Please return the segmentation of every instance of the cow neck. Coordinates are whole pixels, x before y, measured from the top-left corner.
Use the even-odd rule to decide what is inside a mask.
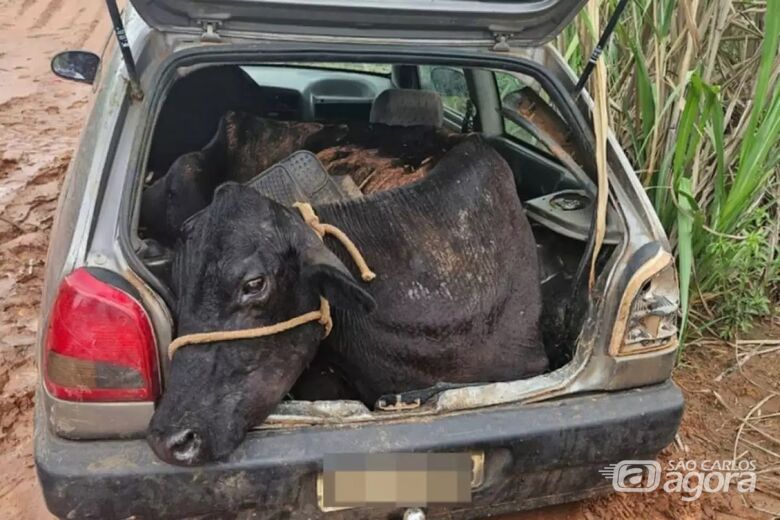
[[[188,345],[256,338],[278,334],[317,320],[324,328],[323,338],[328,336],[332,328],[332,320],[329,302],[324,297],[320,296],[320,308],[295,317],[288,320],[267,326],[245,329],[225,331],[217,331],[189,334],[175,338],[168,346],[168,354],[171,359],[177,350]],[[350,255],[358,268],[364,281],[369,282],[377,276],[368,266],[363,256],[354,243],[345,233],[335,226],[321,222],[310,204],[298,202],[293,205],[300,213],[303,219],[323,241],[326,234],[330,234],[340,242]]]

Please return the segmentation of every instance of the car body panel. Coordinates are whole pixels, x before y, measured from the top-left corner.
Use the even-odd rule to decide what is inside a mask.
[[[632,168],[613,134],[608,141],[610,199],[623,237],[597,280],[586,322],[572,361],[555,371],[532,379],[448,390],[415,411],[370,412],[366,407],[349,416],[339,413],[358,404],[344,401],[311,403],[311,414],[300,414],[302,403],[283,403],[225,463],[201,468],[178,468],[158,461],[143,439],[155,403],[74,403],[53,398],[40,384],[36,401],[36,463],[49,507],[58,515],[93,518],[125,517],[135,513],[153,517],[176,516],[255,507],[291,513],[299,506],[301,518],[320,516],[312,488],[324,450],[381,451],[446,451],[485,448],[488,475],[501,490],[478,495],[472,507],[459,509],[448,518],[466,518],[572,500],[610,489],[596,470],[621,458],[651,458],[674,437],[683,405],[680,391],[668,381],[676,357],[676,348],[630,356],[611,356],[609,347],[625,280],[635,268],[629,260],[647,244],[669,251],[667,239]],[[145,95],[143,100],[131,99],[121,58],[114,48],[103,64],[103,76],[91,115],[64,184],[49,254],[38,348],[42,352],[49,307],[62,277],[79,266],[96,266],[118,273],[136,288],[152,323],[159,347],[160,374],[164,385],[168,359],[164,352],[175,331],[166,290],[157,285],[134,255],[141,184],[155,118],[168,89],[183,69],[216,63],[272,63],[348,59],[359,61],[439,62],[480,63],[486,68],[512,69],[520,58],[541,64],[563,93],[572,91],[576,77],[552,45],[498,52],[468,46],[445,48],[439,39],[423,48],[408,42],[356,42],[354,35],[342,37],[288,34],[273,41],[257,40],[256,35],[221,32],[220,46],[203,41],[198,31],[166,33],[150,29],[131,7],[125,11],[126,26]],[[568,104],[587,125],[593,102],[586,92]],[[360,513],[335,513],[336,518],[368,518]]]
[[[432,0],[422,2],[415,0],[130,0],[149,25],[166,32],[203,33],[210,39],[216,39],[222,31],[235,34],[275,33],[383,39],[452,40],[480,42],[484,45],[493,45],[499,35],[507,42],[526,45],[539,44],[549,41],[568,23],[584,4],[584,0]]]
[[[112,270],[122,275],[136,288],[151,319],[160,351],[159,359],[163,384],[168,361],[163,351],[173,335],[173,321],[165,301],[165,289],[153,285],[143,266],[133,262],[135,233],[129,231],[136,226],[125,217],[129,214],[137,218],[140,186],[133,180],[127,193],[128,173],[143,167],[153,120],[166,88],[161,81],[174,81],[178,67],[204,63],[257,61],[267,66],[287,55],[287,62],[332,56],[335,61],[351,56],[358,60],[386,59],[389,53],[409,63],[420,59],[421,54],[437,59],[486,60],[490,67],[512,66],[513,53],[450,49],[425,49],[350,44],[336,45],[329,40],[317,45],[286,42],[245,44],[242,39],[234,44],[213,45],[191,41],[184,35],[166,35],[149,29],[131,8],[126,11],[127,27],[147,97],[141,102],[130,100],[117,52],[103,67],[114,72],[115,79],[104,87],[114,92],[113,96],[98,97],[92,118],[114,125],[82,144],[74,159],[74,164],[97,162],[111,166],[104,171],[93,168],[94,183],[103,190],[100,196],[85,198],[80,211],[81,221],[94,222],[89,242],[78,240],[81,253],[66,264],[50,261],[52,271],[47,278],[47,287],[56,286],[62,275],[80,265],[91,265]],[[583,338],[572,362],[558,370],[529,380],[494,384],[444,392],[420,413],[431,414],[515,402],[529,402],[582,392],[625,388],[661,382],[668,378],[674,358],[674,348],[636,359],[620,359],[608,355],[607,348],[620,295],[616,284],[627,268],[626,260],[642,245],[656,240],[666,248],[666,238],[656,219],[641,203],[646,197],[633,179],[634,174],[613,136],[610,140],[611,192],[625,238],[609,263],[595,290],[600,296],[592,307]],[[142,436],[154,408],[152,403],[71,403],[55,399],[42,387],[42,394],[51,426],[58,434],[75,439]],[[571,88],[573,75],[555,49],[547,46],[521,52],[539,62],[554,66],[562,91]],[[266,422],[272,426],[289,424],[290,417],[276,413]],[[382,413],[371,416],[371,420],[399,420],[394,414]],[[123,107],[122,120],[109,118],[113,107]],[[112,150],[112,155],[99,159],[93,153],[103,149]],[[105,417],[106,421],[94,422],[94,417]]]
[[[77,442],[60,439],[46,429],[36,428],[36,462],[48,507],[61,518],[174,518],[226,513],[245,515],[239,518],[331,518],[352,519],[401,518],[397,508],[361,508],[325,513],[317,505],[316,481],[325,455],[342,453],[475,452],[484,453],[484,482],[473,490],[471,503],[448,507],[432,506],[427,511],[428,518],[474,518],[568,501],[613,489],[610,482],[598,472],[607,465],[625,459],[651,459],[674,438],[682,413],[682,395],[677,387],[670,383],[615,393],[587,395],[538,405],[494,408],[475,414],[452,414],[433,420],[341,427],[316,427],[253,432],[225,462],[201,467],[174,467],[158,460],[144,440]]]

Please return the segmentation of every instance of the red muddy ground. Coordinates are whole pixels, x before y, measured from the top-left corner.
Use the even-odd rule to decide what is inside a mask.
[[[0,0],[0,469],[0,519],[49,519],[36,481],[32,456],[32,407],[36,376],[33,353],[47,240],[62,177],[77,140],[92,95],[90,86],[58,80],[48,72],[48,61],[55,52],[68,48],[85,48],[100,52],[109,34],[102,0]],[[771,350],[779,345],[776,339],[768,344],[740,344],[741,352],[760,352],[735,371],[735,347],[718,341],[690,346],[682,364],[674,377],[685,393],[688,404],[678,442],[666,450],[661,459],[756,459],[759,472],[758,491],[748,496],[733,493],[704,496],[694,502],[683,502],[680,495],[654,494],[621,494],[516,516],[523,519],[613,518],[704,519],[769,518],[780,513],[780,350]],[[759,337],[780,337],[777,323]],[[737,442],[737,431],[744,422]]]

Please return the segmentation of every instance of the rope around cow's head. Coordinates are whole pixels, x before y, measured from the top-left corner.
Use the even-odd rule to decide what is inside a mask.
[[[187,345],[255,338],[273,335],[289,330],[310,322],[316,321],[323,325],[324,331],[323,338],[328,336],[332,328],[332,321],[329,302],[320,295],[320,308],[276,324],[248,329],[225,331],[218,331],[189,334],[175,338],[168,346],[168,354],[171,359],[177,350]],[[364,258],[354,243],[338,228],[330,224],[321,223],[311,204],[298,202],[293,205],[300,212],[303,219],[322,240],[327,233],[334,236],[346,249],[360,271],[362,279],[367,282],[372,280],[377,276],[368,266]]]

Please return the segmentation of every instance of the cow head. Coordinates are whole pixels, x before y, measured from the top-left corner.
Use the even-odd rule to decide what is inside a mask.
[[[177,299],[176,318],[179,335],[201,332],[236,330],[275,324],[319,308],[320,294],[328,299],[333,307],[356,312],[368,312],[375,306],[372,298],[296,212],[277,203],[244,186],[229,182],[218,188],[210,205],[184,225],[174,264],[173,284]],[[158,456],[171,463],[193,465],[220,459],[231,453],[243,439],[248,429],[264,420],[291,387],[314,355],[323,334],[322,325],[312,322],[280,334],[253,339],[184,346],[174,354],[163,395],[149,425],[148,441]]]

